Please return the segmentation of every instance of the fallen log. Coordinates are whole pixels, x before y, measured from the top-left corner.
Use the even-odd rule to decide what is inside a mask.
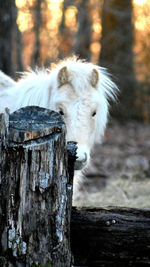
[[[71,247],[74,258],[74,265],[77,266],[99,267],[106,266],[116,267],[139,266],[150,266],[150,209],[146,210],[142,209],[122,208],[116,207],[112,207],[108,208],[83,208],[79,209],[75,208],[72,209],[71,224]]]
[[[73,166],[75,159],[75,148],[73,143],[68,143],[68,149],[71,156],[69,160],[70,167],[68,172],[68,159],[65,140],[65,125],[63,119],[58,113],[38,107],[27,107],[19,110],[11,114],[7,111],[1,115],[0,126],[0,266],[36,266],[67,267],[71,267],[70,232],[70,220],[72,197]]]

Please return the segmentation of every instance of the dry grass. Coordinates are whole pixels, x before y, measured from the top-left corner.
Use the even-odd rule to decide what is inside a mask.
[[[120,125],[114,121],[108,128],[106,134],[103,144],[95,147],[93,153],[91,165],[88,168],[85,173],[87,178],[83,179],[78,192],[74,198],[73,204],[77,206],[93,206],[97,207],[108,206],[118,206],[142,208],[150,207],[150,125],[146,124],[142,124],[135,122],[131,122],[124,125]]]

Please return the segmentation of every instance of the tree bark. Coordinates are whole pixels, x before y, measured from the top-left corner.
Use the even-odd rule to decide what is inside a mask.
[[[18,72],[23,72],[24,70],[24,65],[22,51],[23,44],[22,43],[22,34],[18,27],[17,23],[16,22],[14,27],[13,34],[13,50],[12,57],[13,67],[15,71],[14,76],[13,74],[13,78],[17,78],[16,79],[20,78],[19,74]],[[17,74],[16,71],[18,71]]]
[[[106,266],[116,267],[139,266],[150,266],[150,209],[146,210],[141,209],[121,208],[113,207],[115,208],[85,209],[87,208],[77,209],[73,208],[71,219],[71,246],[74,257],[74,265],[77,266],[95,267]]]
[[[67,153],[65,141],[65,124],[61,117],[58,113],[38,107],[27,107],[19,110],[11,114],[7,113],[1,115],[0,131],[1,129],[0,158],[0,224],[1,228],[0,235],[0,266],[40,266],[67,267],[71,266],[70,233],[70,220],[72,192],[72,181],[73,175],[72,170],[75,158],[75,148],[73,143],[70,143],[68,147],[72,156],[69,163],[73,165],[68,175],[67,158]]]

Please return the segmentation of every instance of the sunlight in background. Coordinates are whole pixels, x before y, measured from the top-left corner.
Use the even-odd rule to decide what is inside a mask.
[[[19,28],[21,32],[25,32],[27,30],[31,29],[33,27],[33,23],[31,15],[28,11],[24,12],[20,12],[18,17],[17,19],[17,23],[19,26]]]
[[[46,1],[43,1],[42,6],[42,23],[39,37],[41,41],[41,57],[43,62],[45,61],[46,63],[47,58],[56,58],[58,55],[58,50],[59,42],[58,37],[59,27],[62,17],[62,4],[64,0],[50,0]],[[34,44],[35,36],[33,29],[34,25],[34,21],[35,17],[34,16],[35,12],[34,9],[36,5],[36,1],[34,0],[16,0],[16,4],[18,8],[18,14],[17,21],[19,28],[22,33],[23,37],[23,45],[24,43],[23,53],[24,57],[25,65],[30,65],[31,63],[31,57],[33,49]]]
[[[139,15],[136,20],[135,23],[135,27],[139,30],[144,31],[142,30],[150,29],[150,17],[148,17],[145,19],[144,20],[144,16],[143,16],[139,14]]]
[[[95,58],[98,54],[99,55],[101,48],[101,46],[99,42],[93,42],[92,44],[91,42],[90,49],[91,53],[92,52],[94,58],[95,55]]]
[[[60,26],[62,21],[63,11],[63,4],[64,0],[48,0],[43,2],[42,9],[43,25],[40,32],[41,48],[41,56],[44,62],[45,59],[46,61],[46,57],[54,59],[57,58],[60,50],[61,50],[66,56],[73,42],[74,35],[77,30],[78,24],[77,17],[78,9],[73,5],[69,5],[66,10],[64,16],[64,21],[66,29],[66,32],[60,33]],[[36,1],[34,0],[16,0],[16,4],[18,8],[18,14],[17,21],[19,28],[23,35],[24,51],[25,64],[30,64],[28,54],[32,54],[31,47],[34,47],[34,38],[35,38],[33,29],[34,25],[34,19],[33,12]],[[92,34],[91,41],[90,50],[92,54],[91,58],[94,63],[98,60],[101,47],[100,43],[101,33],[102,32],[99,0],[94,0],[96,1],[90,0],[90,16],[92,23]],[[138,33],[142,34],[150,29],[150,20],[149,11],[150,5],[149,0],[133,0],[134,22],[134,26],[136,30],[135,34],[137,39]],[[140,50],[140,45],[137,41],[136,47],[134,47],[134,50],[137,54]]]
[[[57,58],[59,54],[58,48],[59,46],[59,40],[58,36],[59,30],[59,26],[61,22],[62,16],[62,6],[63,0],[56,1],[50,0],[48,1],[47,2],[47,10],[45,11],[47,19],[46,20],[46,27],[42,27],[41,34],[42,45],[41,48],[41,57],[44,62],[47,62],[47,59],[51,59],[55,60],[55,58]]]
[[[99,34],[100,34],[102,30],[102,26],[101,26],[100,22],[97,22],[93,23],[92,27],[93,31]]]
[[[17,0],[15,1],[18,8],[20,8],[24,6],[25,1],[23,0]]]
[[[76,30],[76,23],[77,25],[76,16],[78,11],[76,7],[74,6],[69,6],[66,11],[65,14],[65,24],[67,27],[71,27],[72,29],[73,31],[73,29]]]
[[[17,22],[19,26],[20,31],[23,32],[32,28],[33,26],[33,20],[32,15],[29,10],[30,7],[34,6],[34,0],[16,0],[16,4],[18,8],[18,15]],[[48,4],[47,5],[48,9],[51,13],[51,15],[50,19],[47,24],[48,28],[51,30],[52,28],[56,28],[58,24],[60,21],[62,14],[62,8],[61,3],[62,5],[63,0],[55,0],[57,1],[52,0],[48,0]]]
[[[58,31],[58,26],[61,20],[62,16],[62,5],[61,5],[63,1],[64,0],[57,1],[49,0],[48,7],[48,11],[49,11],[51,15],[50,18],[47,22],[47,26],[49,30],[53,30]]]
[[[137,30],[144,31],[145,31],[150,28],[150,17],[149,15],[150,1],[146,0],[134,0],[134,26]]]
[[[134,32],[134,47],[133,47],[135,63],[135,72],[138,79],[138,80],[142,82],[146,80],[150,80],[149,75],[149,60],[150,62],[149,53],[149,46],[150,26],[150,18],[149,14],[150,6],[150,1],[148,0],[134,0],[133,10],[133,14]]]
[[[100,1],[99,0],[95,0],[94,5],[92,0],[90,2],[90,16],[92,23],[92,32],[90,48],[91,56],[91,61],[94,63],[98,63],[99,59],[99,57],[101,49],[101,44],[100,42],[102,30],[101,19],[100,3]]]
[[[145,4],[148,0],[133,0],[133,4],[134,3],[138,5],[142,5]]]
[[[33,23],[31,14],[29,10],[29,7],[33,7],[32,6],[34,2],[34,0],[15,0],[16,4],[16,5],[18,8],[18,12],[17,23],[19,26],[20,31],[23,32],[27,30],[32,28],[33,27]]]

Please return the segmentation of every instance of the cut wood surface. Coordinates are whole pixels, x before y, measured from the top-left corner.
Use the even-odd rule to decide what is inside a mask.
[[[133,266],[150,266],[150,209],[146,210],[142,209],[122,208],[116,207],[112,207],[108,208],[102,208],[94,209],[83,208],[79,209],[75,208],[72,209],[71,230],[71,246],[74,257],[74,266],[80,266],[100,267],[105,266],[122,267]]]

